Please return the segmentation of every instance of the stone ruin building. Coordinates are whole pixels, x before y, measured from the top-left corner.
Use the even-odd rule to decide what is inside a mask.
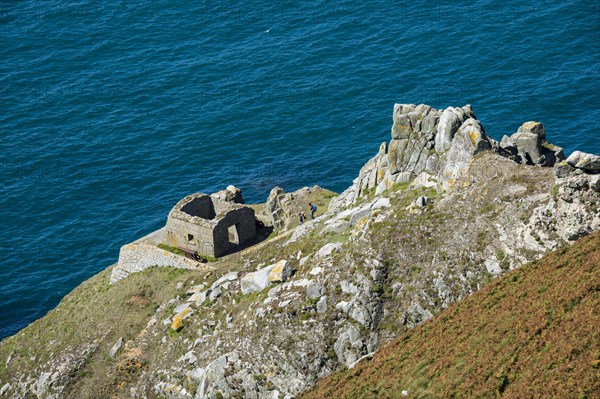
[[[165,231],[165,244],[202,255],[216,257],[238,250],[241,246],[256,237],[255,213],[252,208],[214,196],[198,193],[187,196],[178,202],[169,213]]]

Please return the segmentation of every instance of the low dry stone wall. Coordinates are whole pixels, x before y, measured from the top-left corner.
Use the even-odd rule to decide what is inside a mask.
[[[143,243],[131,243],[121,247],[118,264],[114,268],[111,273],[110,282],[112,284],[128,276],[129,274],[142,271],[151,267],[159,266],[162,267],[170,267],[190,269],[213,269],[213,267],[208,265],[197,262],[179,255],[174,254],[151,244]]]

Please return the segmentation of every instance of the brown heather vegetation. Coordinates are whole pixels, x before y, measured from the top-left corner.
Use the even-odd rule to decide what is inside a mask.
[[[302,399],[333,398],[516,398],[600,398],[600,232],[596,232],[569,247],[560,249],[540,260],[514,270],[463,301],[449,308],[432,320],[400,336],[390,344],[384,347],[370,360],[364,360],[353,369],[335,373],[318,382],[312,391],[303,394]]]

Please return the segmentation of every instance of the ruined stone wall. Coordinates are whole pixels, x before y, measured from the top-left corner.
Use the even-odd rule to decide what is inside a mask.
[[[170,211],[166,227],[165,244],[212,257],[218,257],[227,253],[231,247],[230,242],[237,241],[236,244],[243,244],[254,238],[256,234],[254,209],[201,194],[196,194],[185,197]],[[235,240],[230,240],[228,228],[235,226]]]
[[[162,267],[170,267],[190,269],[214,269],[207,264],[198,263],[192,260],[172,253],[164,250],[154,245],[145,243],[132,243],[121,246],[118,264],[113,268],[110,279],[110,283],[112,284],[128,276],[129,274],[139,272],[149,268],[157,266]]]
[[[166,227],[165,244],[191,251],[196,251],[202,255],[215,256],[213,228],[211,223],[199,218],[193,218],[205,223],[195,223],[185,220],[181,220],[169,216]],[[190,241],[188,235],[194,236]]]
[[[256,235],[255,214],[253,209],[245,207],[229,211],[218,223],[214,230],[214,250],[215,256],[220,256],[227,252],[230,248],[229,229],[231,226],[235,226],[238,243],[243,244],[253,239]]]
[[[188,215],[198,217],[209,220],[215,218],[216,214],[215,208],[213,202],[210,197],[206,196],[199,196],[186,203],[180,207],[180,211]],[[174,210],[178,209],[177,205]]]

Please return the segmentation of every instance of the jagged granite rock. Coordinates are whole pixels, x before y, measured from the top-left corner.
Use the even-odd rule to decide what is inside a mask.
[[[292,275],[292,269],[289,262],[286,260],[281,260],[273,265],[273,267],[270,273],[268,278],[270,282],[274,283],[283,282],[287,281]]]
[[[447,190],[453,188],[457,181],[462,184],[461,178],[471,159],[478,153],[492,148],[492,144],[469,105],[459,108],[449,107],[444,110],[438,110],[426,105],[396,104],[394,108],[393,123],[389,145],[382,143],[378,153],[362,167],[353,184],[338,197],[331,201],[329,209],[335,211],[356,202],[361,196],[373,189],[378,196],[398,183],[410,182],[423,173],[431,176],[440,187]]]
[[[593,171],[594,157],[600,159],[600,157],[589,154],[577,155],[571,159],[571,163],[567,162],[556,164],[553,170],[555,179],[550,200],[547,204],[534,210],[528,225],[529,235],[540,245],[551,248],[558,246],[561,241],[571,242],[592,232],[600,227],[600,175],[588,171]],[[571,164],[584,166],[582,168],[571,166]]]
[[[380,195],[398,183],[413,182],[412,186],[436,187],[440,190],[450,191],[456,188],[470,185],[472,181],[465,177],[465,172],[476,155],[485,151],[493,151],[520,164],[551,166],[565,159],[563,149],[547,142],[545,128],[541,122],[527,122],[520,126],[517,132],[511,136],[504,136],[503,140],[499,143],[488,137],[483,127],[476,117],[470,105],[456,108],[451,106],[443,110],[438,110],[426,105],[396,104],[394,108],[391,141],[382,143],[377,154],[364,165],[350,187],[330,202],[329,210],[336,211],[356,202],[367,193],[374,189],[376,195]]]
[[[333,203],[332,210],[237,257],[219,260],[212,271],[184,270],[169,277],[171,282],[146,289],[159,274],[152,270],[116,285],[94,284],[94,278],[82,286],[82,294],[64,302],[43,320],[44,330],[27,329],[1,348],[6,397],[75,397],[83,387],[108,397],[226,398],[292,398],[314,384],[316,380],[341,367],[349,367],[402,333],[484,286],[490,279],[540,257],[545,252],[600,227],[598,219],[599,174],[587,166],[594,162],[559,162],[552,168],[524,165],[507,158],[499,144],[489,139],[469,107],[441,110],[409,104],[395,106],[392,138],[397,153],[391,158],[388,144],[383,142],[376,156],[365,165],[351,187]],[[142,289],[151,305],[138,314],[143,322],[130,332],[114,331],[107,337],[98,334],[111,329],[115,321],[88,324],[89,303],[80,298],[94,298],[94,310],[106,298],[118,297],[110,311],[134,323],[137,309],[130,297]],[[79,314],[77,335],[55,345],[45,334],[61,322]],[[295,272],[285,282],[269,285],[270,265],[283,258]],[[98,362],[120,336],[128,336],[127,347],[99,369],[109,374],[97,375]],[[184,303],[191,309],[179,333],[168,330],[174,308]],[[420,196],[432,198],[425,211],[409,212]],[[32,330],[41,348],[23,347]],[[42,346],[56,352],[39,360]],[[285,214],[295,206],[292,200],[281,208]],[[438,130],[444,134],[439,140],[441,153],[435,149]],[[417,175],[411,184],[396,184]],[[98,378],[105,378],[107,384],[97,387]],[[206,300],[215,289],[221,292]],[[445,111],[443,127],[438,126]],[[245,296],[251,289],[258,294]],[[402,141],[403,154],[397,154]]]
[[[443,189],[453,189],[456,185],[467,186],[471,183],[469,179],[462,179],[474,156],[483,151],[491,149],[491,145],[480,123],[476,119],[470,118],[464,122],[453,136],[449,149],[445,157],[440,158],[440,170],[438,174]]]
[[[284,228],[286,222],[285,205],[290,201],[283,190],[279,187],[274,187],[271,191],[267,199],[266,204],[267,213],[269,216],[271,224],[275,229],[279,229]]]
[[[499,145],[504,155],[517,162],[531,165],[552,166],[557,162],[564,160],[564,153],[562,148],[551,144],[546,141],[546,132],[542,123],[534,121],[530,121],[523,124],[519,127],[517,132],[510,137],[505,135]]]
[[[338,361],[347,366],[351,365],[353,363],[360,357],[367,353],[365,344],[361,338],[361,335],[357,327],[350,325],[340,333],[334,345],[334,349],[337,356]]]
[[[589,172],[600,172],[600,156],[592,154],[585,153],[580,151],[574,151],[566,160],[567,163],[575,168],[582,169]]]
[[[242,277],[241,282],[241,292],[245,295],[254,292],[259,292],[263,290],[270,284],[269,277],[274,265],[270,265],[259,270],[258,271],[249,273]]]
[[[449,149],[452,143],[455,134],[460,126],[462,125],[466,118],[474,116],[469,105],[459,108],[449,107],[443,111],[440,117],[435,138],[435,151],[439,153]]]

